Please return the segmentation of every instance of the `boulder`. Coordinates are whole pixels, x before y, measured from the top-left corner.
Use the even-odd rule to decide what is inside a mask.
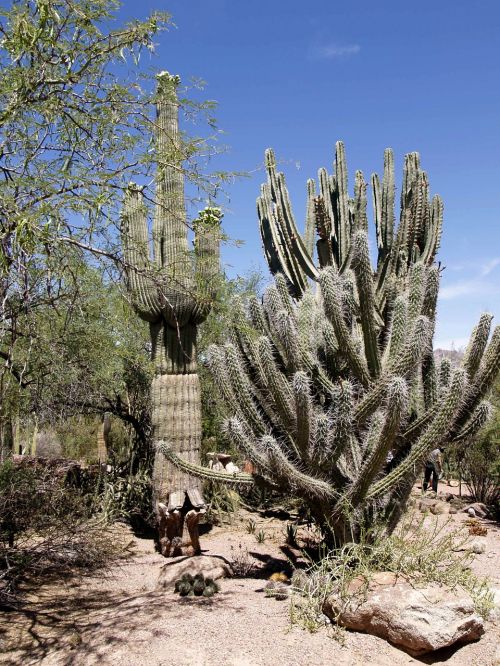
[[[228,561],[224,557],[200,555],[199,556],[187,557],[183,556],[169,559],[161,568],[157,584],[157,587],[164,589],[174,586],[175,582],[185,574],[189,573],[194,576],[197,574],[203,574],[205,578],[211,578],[215,580],[223,577],[232,576],[232,570]]]
[[[463,511],[472,516],[476,516],[480,518],[485,518],[489,515],[489,511],[485,504],[479,502],[475,502],[466,506]]]
[[[374,575],[366,591],[366,583],[357,579],[350,585],[348,592],[352,594],[347,603],[341,601],[337,595],[331,595],[326,601],[323,608],[324,613],[334,621],[352,630],[365,632],[386,639],[414,656],[422,655],[454,644],[477,640],[484,632],[483,620],[475,611],[471,597],[464,591],[453,591],[436,584],[430,584],[420,588],[415,588],[407,581],[388,572],[382,572]]]
[[[419,500],[417,504],[418,508],[421,512],[425,512],[430,510],[435,505],[437,501],[435,499],[424,497]]]
[[[433,506],[430,507],[430,512],[435,515],[447,514],[450,513],[450,506],[448,503],[440,501],[436,501]]]

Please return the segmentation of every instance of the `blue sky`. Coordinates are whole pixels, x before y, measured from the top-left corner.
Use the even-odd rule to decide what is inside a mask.
[[[500,3],[496,0],[435,0],[416,3],[320,0],[299,1],[177,0],[125,0],[119,18],[143,17],[154,8],[170,12],[177,27],[160,36],[152,67],[180,74],[183,80],[198,76],[207,82],[203,97],[218,100],[217,118],[230,151],[215,163],[216,168],[250,172],[250,177],[230,185],[225,220],[227,234],[246,242],[243,247],[226,246],[222,258],[232,275],[263,265],[254,203],[264,176],[262,165],[264,148],[272,146],[283,163],[297,220],[302,226],[305,209],[305,182],[323,165],[331,170],[335,140],[342,139],[346,145],[351,186],[356,168],[362,170],[367,178],[374,171],[381,171],[384,147],[393,147],[399,180],[404,153],[418,149],[429,176],[432,192],[441,194],[445,204],[445,225],[439,258],[445,266],[435,347],[463,346],[481,311],[492,311],[500,321],[500,38]]]

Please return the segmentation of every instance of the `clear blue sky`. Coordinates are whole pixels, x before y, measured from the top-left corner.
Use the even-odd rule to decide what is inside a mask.
[[[142,17],[154,8],[171,12],[177,28],[161,35],[152,66],[180,74],[185,81],[194,75],[208,82],[203,96],[219,101],[217,117],[231,151],[217,162],[217,168],[252,171],[252,178],[237,182],[229,188],[225,226],[230,236],[246,241],[242,248],[226,247],[222,256],[231,273],[241,273],[263,264],[254,203],[264,176],[262,169],[263,150],[272,146],[282,160],[298,223],[303,225],[306,178],[315,176],[319,166],[332,167],[334,142],[338,139],[345,141],[351,182],[357,167],[368,176],[381,168],[384,147],[391,146],[395,152],[399,179],[404,153],[418,149],[429,176],[432,192],[441,194],[445,204],[445,223],[440,258],[445,266],[435,347],[463,346],[481,311],[490,310],[500,322],[500,6],[499,0],[421,0],[417,3],[320,0],[241,1],[235,0],[125,0],[119,18]]]

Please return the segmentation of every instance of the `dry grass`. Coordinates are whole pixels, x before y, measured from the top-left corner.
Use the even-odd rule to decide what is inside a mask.
[[[322,610],[326,598],[335,592],[346,605],[353,597],[349,587],[354,579],[364,579],[365,583],[355,594],[364,597],[374,572],[389,571],[415,584],[439,583],[451,589],[462,587],[471,595],[478,613],[487,618],[493,606],[492,596],[487,580],[477,577],[469,568],[474,555],[468,550],[461,550],[470,538],[467,530],[460,528],[449,529],[448,523],[441,523],[436,519],[431,526],[421,517],[417,518],[412,515],[402,522],[398,530],[389,537],[370,543],[348,544],[324,557],[321,562],[312,566],[307,572],[296,572],[292,580],[294,591],[291,607],[291,621],[311,631],[317,631],[325,622]]]

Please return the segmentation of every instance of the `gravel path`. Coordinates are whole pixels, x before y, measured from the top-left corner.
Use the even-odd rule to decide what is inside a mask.
[[[431,658],[415,659],[380,639],[364,634],[346,633],[344,646],[334,640],[327,628],[313,635],[289,624],[289,603],[266,597],[263,590],[266,577],[273,571],[288,570],[290,553],[284,545],[283,522],[257,518],[256,532],[264,531],[267,539],[261,544],[246,528],[249,516],[243,516],[241,520],[230,527],[216,528],[202,538],[202,546],[207,554],[223,555],[231,560],[238,559],[242,567],[254,565],[253,577],[222,580],[220,593],[211,599],[183,598],[157,588],[158,572],[164,561],[154,550],[152,541],[133,537],[134,555],[116,568],[112,576],[63,581],[57,588],[46,588],[31,598],[28,612],[3,614],[0,623],[0,663],[14,666],[36,664],[66,666],[108,665],[127,666],[297,666],[350,665],[397,666],[401,664],[445,664],[449,666],[492,666],[500,663],[500,653],[495,657],[499,629],[489,622],[485,636],[477,643],[437,653]],[[490,523],[487,551],[476,559],[473,568],[497,575],[499,530]]]

